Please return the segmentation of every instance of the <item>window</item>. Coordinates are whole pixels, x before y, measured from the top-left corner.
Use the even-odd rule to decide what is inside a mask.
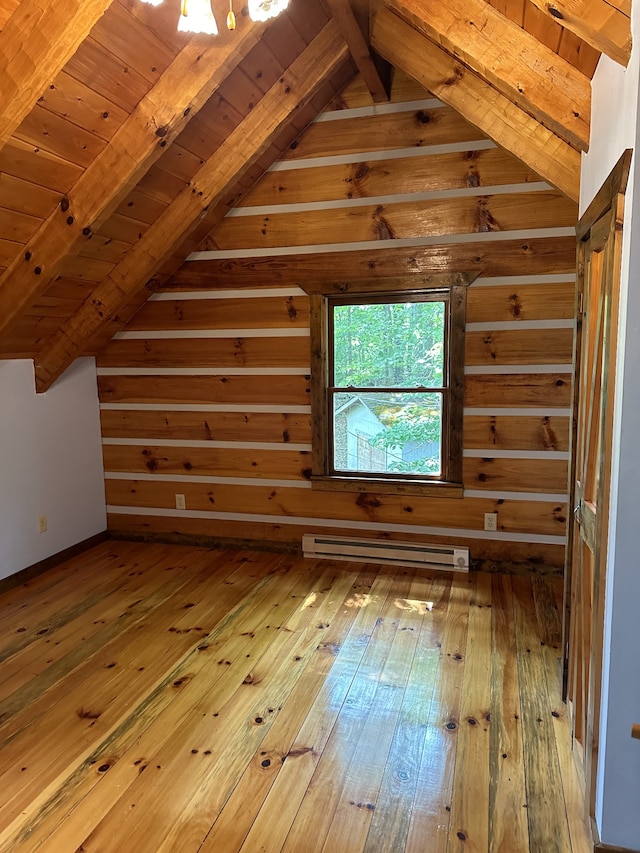
[[[441,494],[460,495],[462,491],[462,429],[464,338],[466,287],[457,285],[420,290],[343,294],[312,294],[312,308],[313,480],[315,487],[396,492],[421,492],[430,487]]]

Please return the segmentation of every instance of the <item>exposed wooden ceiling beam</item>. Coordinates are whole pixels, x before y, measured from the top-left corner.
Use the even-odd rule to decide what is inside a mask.
[[[624,11],[621,4],[616,5],[603,0],[531,0],[541,11],[553,18],[555,22],[578,36],[595,49],[605,54],[615,61],[626,66],[629,60],[631,51],[631,23],[629,13]]]
[[[364,35],[348,0],[324,0],[337,23],[349,47],[353,59],[375,103],[390,101],[390,73],[382,77],[369,48],[368,42]]]
[[[374,18],[372,28],[372,43],[382,55],[459,113],[502,147],[506,149],[574,201],[578,202],[580,174],[580,154],[481,78],[385,7],[378,10]]]
[[[29,113],[46,88],[76,51],[82,42],[113,0],[22,0],[0,32],[0,150]]]
[[[33,304],[59,272],[63,259],[86,240],[127,196],[146,172],[240,61],[249,53],[265,30],[265,25],[251,22],[248,17],[242,17],[234,33],[223,30],[207,49],[203,49],[201,40],[192,41],[182,49],[149,92],[119,129],[110,142],[84,172],[69,193],[43,223],[25,248],[0,277],[0,342],[8,328]]]
[[[286,122],[310,100],[318,89],[349,57],[349,51],[334,21],[330,21],[321,32],[282,75],[198,172],[187,186],[80,308],[60,330],[36,361],[36,385],[39,392],[46,391],[80,353],[88,347],[104,325],[114,319],[181,243],[209,206],[216,204],[272,143]]]
[[[590,80],[570,64],[483,0],[387,0],[387,6],[426,36],[473,70],[511,101],[579,150],[588,151],[591,98]]]

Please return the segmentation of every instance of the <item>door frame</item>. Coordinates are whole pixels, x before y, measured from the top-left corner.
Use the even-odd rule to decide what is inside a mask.
[[[625,193],[630,169],[632,152],[629,148],[622,156],[579,221],[577,228],[578,274],[575,305],[576,329],[574,352],[573,415],[569,472],[570,507],[579,512],[576,491],[576,460],[582,349],[582,318],[587,306],[583,306],[586,267],[585,252],[593,228],[609,213],[613,212],[613,227],[610,238],[614,241],[610,317],[609,357],[603,381],[607,382],[607,396],[613,398],[617,347],[617,320],[619,304],[622,234]],[[586,806],[590,816],[595,815],[595,786],[599,733],[602,663],[602,626],[604,615],[604,588],[606,581],[604,577],[591,615],[587,697],[586,730],[583,734]],[[571,648],[571,605],[573,585],[573,565],[576,539],[579,534],[578,525],[572,513],[569,519],[569,526],[565,561],[563,631],[563,695],[570,708],[575,697],[571,696],[570,667],[573,655],[580,652]],[[599,564],[606,560],[608,545],[608,519],[610,504],[611,448],[601,453],[600,471],[601,499],[598,503],[595,561]],[[611,434],[613,421],[613,404],[606,406],[603,425],[604,435]],[[572,718],[572,736],[575,722]],[[579,751],[573,750],[579,759]]]

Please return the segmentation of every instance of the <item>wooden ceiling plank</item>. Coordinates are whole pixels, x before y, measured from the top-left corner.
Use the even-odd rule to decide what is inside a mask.
[[[393,64],[411,75],[445,103],[457,110],[464,118],[484,132],[499,145],[512,153],[542,177],[574,201],[578,202],[580,174],[580,154],[485,81],[388,9],[381,7],[373,20],[372,41],[377,50]]]
[[[215,205],[280,133],[286,122],[309,101],[324,82],[333,75],[348,58],[348,49],[332,20],[300,55],[194,177],[190,184],[171,204],[121,262],[111,271],[78,312],[70,318],[39,356],[36,369],[38,390],[45,391],[79,354],[91,347],[91,343],[106,324],[118,325],[117,316],[136,296],[144,291],[146,282],[164,263],[184,240],[209,206]]]
[[[387,0],[386,5],[416,29],[473,70],[509,99],[574,147],[584,151],[588,150],[591,100],[590,81],[565,60],[543,45],[532,35],[519,27],[483,0],[398,0]]]
[[[54,79],[110,5],[112,0],[22,0],[0,32],[0,149],[31,110],[50,82]]]
[[[0,279],[0,339],[16,318],[30,306],[59,272],[63,259],[96,230],[128,195],[142,177],[231,71],[257,42],[264,31],[264,26],[244,19],[235,33],[222,32],[210,47],[203,50],[201,41],[193,40],[179,53],[158,82],[119,129],[110,142],[87,168],[61,203],[46,220],[23,252],[14,259]]]
[[[628,5],[611,3],[606,0],[552,0],[529,0],[544,13],[552,18],[564,28],[574,33],[591,46],[624,66],[628,65],[631,49],[631,30],[629,14],[624,11]]]
[[[325,0],[344,37],[348,45],[353,59],[375,103],[389,102],[390,97],[390,71],[384,80],[377,68],[367,42],[348,0]]]

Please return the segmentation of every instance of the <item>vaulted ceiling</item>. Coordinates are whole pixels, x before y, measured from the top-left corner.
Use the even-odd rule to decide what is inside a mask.
[[[34,357],[38,390],[46,390],[78,355],[97,352],[215,228],[228,211],[327,105],[339,108],[341,89],[359,73],[375,102],[384,101],[395,68],[412,77],[572,199],[578,199],[580,155],[589,145],[590,81],[601,52],[625,65],[630,55],[630,0],[305,0],[291,0],[288,10],[267,24],[253,23],[237,1],[238,29],[212,37],[177,34],[178,0],[153,8],[137,0],[5,0],[0,7],[0,357]],[[225,21],[228,0],[212,0],[219,23]]]

